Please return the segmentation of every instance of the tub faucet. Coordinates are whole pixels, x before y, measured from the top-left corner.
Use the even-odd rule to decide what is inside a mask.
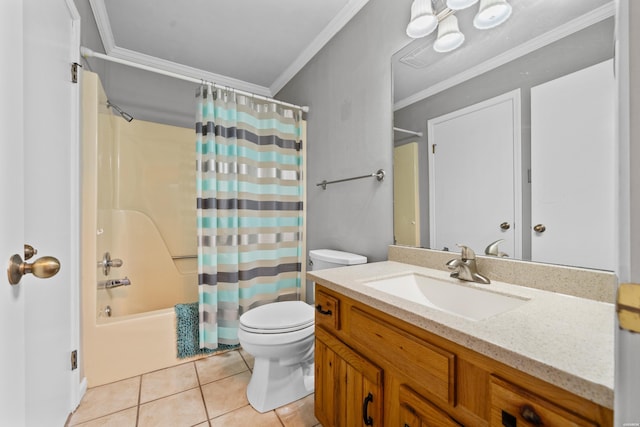
[[[458,244],[457,246],[461,248],[461,257],[452,259],[446,263],[447,267],[453,272],[449,276],[462,280],[486,284],[490,284],[490,280],[486,277],[478,273],[477,269],[475,253],[472,249],[464,245]]]

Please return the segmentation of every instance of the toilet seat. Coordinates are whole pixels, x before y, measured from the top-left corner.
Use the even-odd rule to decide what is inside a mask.
[[[314,309],[309,305],[301,301],[284,301],[263,305],[244,313],[240,318],[240,329],[253,334],[276,334],[289,333],[305,329],[314,325]]]

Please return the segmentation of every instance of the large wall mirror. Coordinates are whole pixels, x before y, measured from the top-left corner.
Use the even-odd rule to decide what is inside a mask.
[[[609,0],[577,0],[558,2],[513,0],[511,18],[500,26],[489,30],[479,30],[473,27],[474,7],[456,12],[460,28],[465,35],[465,43],[453,52],[437,53],[433,49],[436,33],[413,41],[392,56],[394,87],[394,235],[396,244],[457,251],[456,243],[468,244],[481,255],[491,242],[503,240],[493,254],[526,260],[609,270],[616,269],[616,142],[614,46],[614,3]],[[444,9],[444,1],[433,1],[435,9]]]

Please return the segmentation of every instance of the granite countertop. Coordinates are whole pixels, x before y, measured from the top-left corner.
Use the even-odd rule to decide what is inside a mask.
[[[308,272],[307,278],[326,287],[491,358],[541,379],[608,408],[613,409],[614,399],[614,332],[615,308],[613,304],[495,281],[488,285],[463,282],[469,286],[530,299],[517,308],[482,320],[474,321],[406,300],[366,286],[365,282],[414,272],[459,284],[457,279],[450,278],[448,272],[391,261],[374,263]]]

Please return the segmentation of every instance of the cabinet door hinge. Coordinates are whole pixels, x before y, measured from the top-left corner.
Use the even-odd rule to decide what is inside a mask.
[[[71,64],[71,79],[72,83],[77,83],[78,81],[78,67],[82,67],[83,66],[75,62]]]
[[[78,354],[77,350],[73,350],[71,353],[70,362],[71,360],[71,370],[73,370],[77,369],[77,365],[78,359],[77,361]]]

